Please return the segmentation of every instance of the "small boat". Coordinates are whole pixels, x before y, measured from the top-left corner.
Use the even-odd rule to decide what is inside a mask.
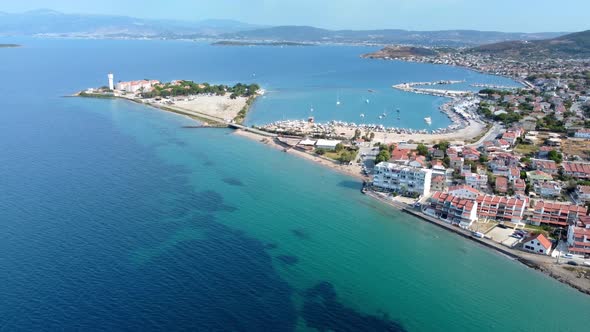
[[[429,125],[433,124],[432,123],[432,120],[430,116],[426,117],[425,116],[424,121]]]
[[[386,117],[387,115],[384,111],[382,114],[383,117]]]
[[[370,103],[370,100],[368,99],[367,98],[365,102],[368,104]]]
[[[400,118],[398,115],[397,120],[401,120],[401,116]]]
[[[368,92],[373,93],[374,91],[375,90],[369,89],[368,88]]]
[[[364,118],[365,116],[364,112],[363,114],[362,112],[360,115],[361,118]]]
[[[400,113],[400,109],[398,107],[396,110],[397,113]]]
[[[380,114],[378,118],[381,119],[384,117],[381,115]]]

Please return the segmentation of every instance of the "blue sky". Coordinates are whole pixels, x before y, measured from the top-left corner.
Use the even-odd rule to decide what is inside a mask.
[[[367,29],[392,28],[422,30],[467,29],[524,32],[557,31],[577,31],[590,29],[590,0],[389,0],[190,0],[110,0],[88,1],[64,0],[28,0],[24,1],[2,1],[0,11],[17,12],[41,8],[47,8],[70,13],[114,14],[147,18],[160,18],[190,20],[197,20],[215,18],[240,20],[245,22],[269,25],[307,25],[335,29]]]

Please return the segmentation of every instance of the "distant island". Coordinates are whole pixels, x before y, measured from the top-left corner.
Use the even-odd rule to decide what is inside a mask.
[[[219,41],[210,44],[216,46],[314,46],[314,44],[298,42],[282,42],[278,41],[268,42],[244,41]]]
[[[12,48],[21,47],[21,45],[15,44],[0,44],[0,48]]]
[[[368,58],[405,58],[415,56],[434,56],[438,54],[438,52],[434,50],[429,48],[422,47],[404,46],[397,45],[393,46],[389,46],[382,49],[373,53],[366,54],[361,57]]]

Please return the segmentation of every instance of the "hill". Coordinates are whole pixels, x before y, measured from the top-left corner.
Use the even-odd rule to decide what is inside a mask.
[[[377,59],[388,58],[406,58],[416,56],[434,56],[438,54],[438,52],[432,49],[421,47],[403,46],[399,46],[389,46],[375,52],[363,55],[362,57],[367,58],[373,58]]]
[[[103,37],[158,37],[183,38],[188,36],[193,37],[212,37],[228,33],[264,27],[231,20],[208,20],[191,22],[185,21],[144,19],[124,16],[73,14],[68,14],[46,9],[42,9],[20,13],[0,13],[0,35],[43,35]]]
[[[515,41],[496,43],[475,47],[467,51],[470,52],[498,56],[516,58],[522,57],[543,58],[570,58],[575,59],[590,58],[590,30],[560,36],[556,38],[530,41]]]
[[[280,26],[225,34],[221,37],[230,40],[252,40],[306,42],[359,43],[386,44],[397,44],[431,46],[449,46],[453,47],[464,46],[472,46],[510,40],[534,40],[558,37],[564,33],[536,33],[532,34],[522,33],[512,33],[466,30],[424,31],[413,31],[396,29],[374,30],[330,30],[306,26]]]
[[[536,33],[511,33],[487,31],[463,30],[428,31],[415,31],[395,29],[371,30],[331,30],[307,26],[281,26],[271,27],[249,24],[232,20],[184,21],[145,19],[123,16],[74,14],[67,14],[47,9],[41,9],[22,13],[0,13],[0,35],[20,35],[107,38],[154,38],[185,39],[209,38],[230,41],[267,42],[326,43],[373,44],[385,45],[392,44],[432,46],[468,47],[512,40],[538,40],[558,37],[564,34],[558,32]]]

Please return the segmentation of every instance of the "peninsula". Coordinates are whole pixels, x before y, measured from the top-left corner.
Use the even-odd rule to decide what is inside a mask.
[[[204,126],[226,126],[231,123],[236,124],[242,124],[249,109],[256,97],[265,92],[256,84],[246,84],[238,83],[233,86],[219,85],[212,85],[208,83],[197,83],[187,80],[176,80],[165,83],[155,80],[139,80],[114,83],[114,74],[108,74],[109,85],[98,88],[89,88],[74,95],[81,97],[106,98],[119,98],[152,106],[164,110],[189,116],[202,122]]]
[[[0,48],[14,48],[21,47],[21,45],[15,44],[0,44]]]

